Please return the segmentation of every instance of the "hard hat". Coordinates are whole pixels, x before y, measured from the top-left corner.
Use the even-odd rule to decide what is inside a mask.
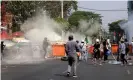
[[[99,42],[101,40],[97,39],[96,38],[96,42]]]
[[[84,42],[84,40],[80,41],[83,42]]]

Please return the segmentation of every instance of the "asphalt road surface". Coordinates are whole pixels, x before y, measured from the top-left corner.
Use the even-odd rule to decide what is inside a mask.
[[[82,62],[78,63],[77,78],[69,77],[64,76],[66,75],[67,63],[66,61],[62,61],[58,59],[51,59],[53,60],[48,60],[41,63],[35,64],[23,64],[15,65],[2,65],[1,68],[1,79],[4,80],[133,80],[133,66],[129,66],[125,67],[125,66],[109,64],[108,63],[101,65],[103,66],[98,65],[94,65],[89,61],[88,63],[84,62]]]

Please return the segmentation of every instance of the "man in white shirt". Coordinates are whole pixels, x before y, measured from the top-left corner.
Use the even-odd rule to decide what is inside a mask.
[[[81,52],[82,56],[82,60],[83,60],[87,61],[88,57],[88,55],[85,42],[84,41],[83,39],[81,42],[81,48],[82,54]]]
[[[126,53],[125,49],[126,51],[126,46],[123,39],[121,41],[120,48],[121,60],[124,66],[125,62],[126,62],[127,65],[127,61],[125,57]]]

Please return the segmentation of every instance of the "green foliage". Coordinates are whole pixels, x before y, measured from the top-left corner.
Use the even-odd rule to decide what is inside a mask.
[[[119,32],[119,33],[124,31],[120,28],[119,23],[124,20],[119,20],[108,24],[109,28],[110,33],[111,32],[115,32],[113,31],[118,32]]]
[[[20,13],[23,19],[23,21],[27,19],[28,17],[32,17],[35,13],[42,9],[42,10],[46,10],[50,15],[52,18],[55,18],[60,16],[61,14],[61,1],[7,1],[6,4],[7,2],[6,7],[7,11],[11,12],[12,13],[16,16],[20,15]],[[67,12],[69,12],[68,8],[69,10],[70,8],[76,10],[77,10],[77,1],[65,1],[63,2],[64,8],[64,15],[67,15]]]
[[[69,25],[68,21],[64,19],[59,17],[60,18],[55,18],[54,20],[58,23],[60,24],[61,28],[65,31],[67,31],[69,29]]]
[[[121,28],[119,24],[121,21],[124,21],[122,20],[117,20],[119,21],[115,21],[109,24],[108,23],[109,28],[109,32],[115,32],[116,33],[115,37],[116,35],[116,40],[118,40],[119,41],[122,36],[123,32],[124,34],[124,30],[122,29]],[[121,35],[119,35],[120,33]],[[112,34],[112,36],[113,36],[113,35]]]
[[[82,20],[87,20],[88,21],[93,18],[94,19],[99,19],[99,23],[101,20],[100,18],[102,17],[100,15],[92,12],[82,11],[77,11],[75,12],[69,17],[68,21],[70,24],[71,25],[77,27],[79,26],[79,21]]]
[[[18,24],[15,24],[19,22],[19,21],[23,23],[24,21],[33,16],[38,12],[40,11],[38,10],[44,10],[42,11],[46,10],[47,12],[50,16],[50,17],[55,18],[60,17],[61,15],[61,1],[3,1],[6,2],[6,8],[7,12],[11,12],[14,16],[13,24],[14,28],[13,26],[13,31],[19,30],[20,29],[15,27],[21,27],[16,25]],[[70,13],[71,8],[72,9],[77,10],[77,1],[63,1],[63,7],[64,13],[64,17],[67,17],[67,14]],[[64,24],[69,25],[68,22],[64,21],[66,20],[61,19],[57,19],[57,23],[59,21],[60,23],[60,21],[64,23],[62,24],[66,23]],[[67,29],[66,26],[65,29]]]

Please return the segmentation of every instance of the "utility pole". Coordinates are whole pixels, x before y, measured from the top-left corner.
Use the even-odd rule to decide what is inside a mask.
[[[64,18],[63,11],[63,0],[61,0],[61,17]]]
[[[61,18],[63,19],[64,18],[63,11],[63,0],[61,0]],[[62,30],[62,42],[64,37],[64,32]]]

